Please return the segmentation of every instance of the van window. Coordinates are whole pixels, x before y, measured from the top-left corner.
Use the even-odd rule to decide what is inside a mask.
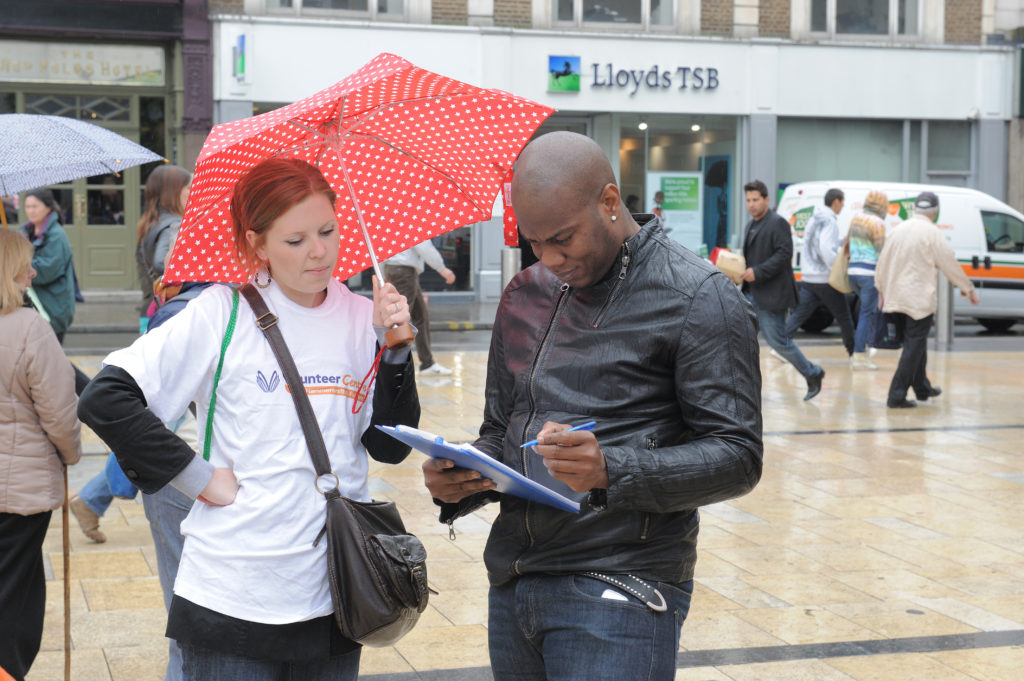
[[[1013,216],[999,212],[981,211],[986,237],[988,252],[1004,253],[1008,252],[1017,253],[1024,253],[1024,222]]]

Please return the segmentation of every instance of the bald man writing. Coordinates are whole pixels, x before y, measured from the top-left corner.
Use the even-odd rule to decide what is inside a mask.
[[[758,353],[754,312],[726,276],[667,237],[654,215],[642,215],[638,224],[624,206],[608,160],[596,142],[575,133],[555,132],[537,138],[519,155],[511,192],[520,229],[541,261],[518,274],[504,291],[494,325],[488,367],[484,420],[476,446],[525,475],[581,503],[579,515],[495,492],[493,482],[443,460],[428,460],[423,466],[426,485],[442,508],[440,519],[446,523],[491,501],[501,501],[484,554],[489,580],[489,644],[494,680],[570,680],[673,679],[681,624],[689,609],[698,529],[697,507],[748,493],[760,479],[762,456]],[[568,429],[589,419],[597,422],[593,431]],[[524,450],[520,446],[533,438],[539,444]]]

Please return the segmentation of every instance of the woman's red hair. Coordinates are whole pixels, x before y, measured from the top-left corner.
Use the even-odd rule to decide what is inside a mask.
[[[259,264],[255,251],[246,238],[247,231],[252,230],[257,236],[257,243],[262,243],[265,234],[279,217],[295,205],[312,195],[324,194],[334,206],[336,194],[318,169],[299,159],[274,157],[260,162],[238,181],[233,191],[230,208],[233,223],[235,247],[241,263],[251,272],[256,270]]]

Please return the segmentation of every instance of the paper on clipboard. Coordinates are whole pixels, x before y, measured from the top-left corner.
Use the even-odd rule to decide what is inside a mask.
[[[442,438],[426,431],[400,425],[394,427],[377,425],[377,428],[416,449],[434,458],[443,458],[452,460],[459,467],[478,471],[485,477],[494,481],[498,491],[541,503],[563,510],[579,513],[581,508],[578,503],[530,479],[467,443],[456,445],[447,442]]]

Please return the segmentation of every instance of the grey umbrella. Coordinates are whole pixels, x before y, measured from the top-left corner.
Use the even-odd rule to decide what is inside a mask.
[[[30,114],[1,114],[0,119],[0,196],[87,176],[119,172],[146,162],[163,160],[160,156],[118,134],[87,122],[65,117]],[[1,208],[0,215],[6,225],[6,216]]]

